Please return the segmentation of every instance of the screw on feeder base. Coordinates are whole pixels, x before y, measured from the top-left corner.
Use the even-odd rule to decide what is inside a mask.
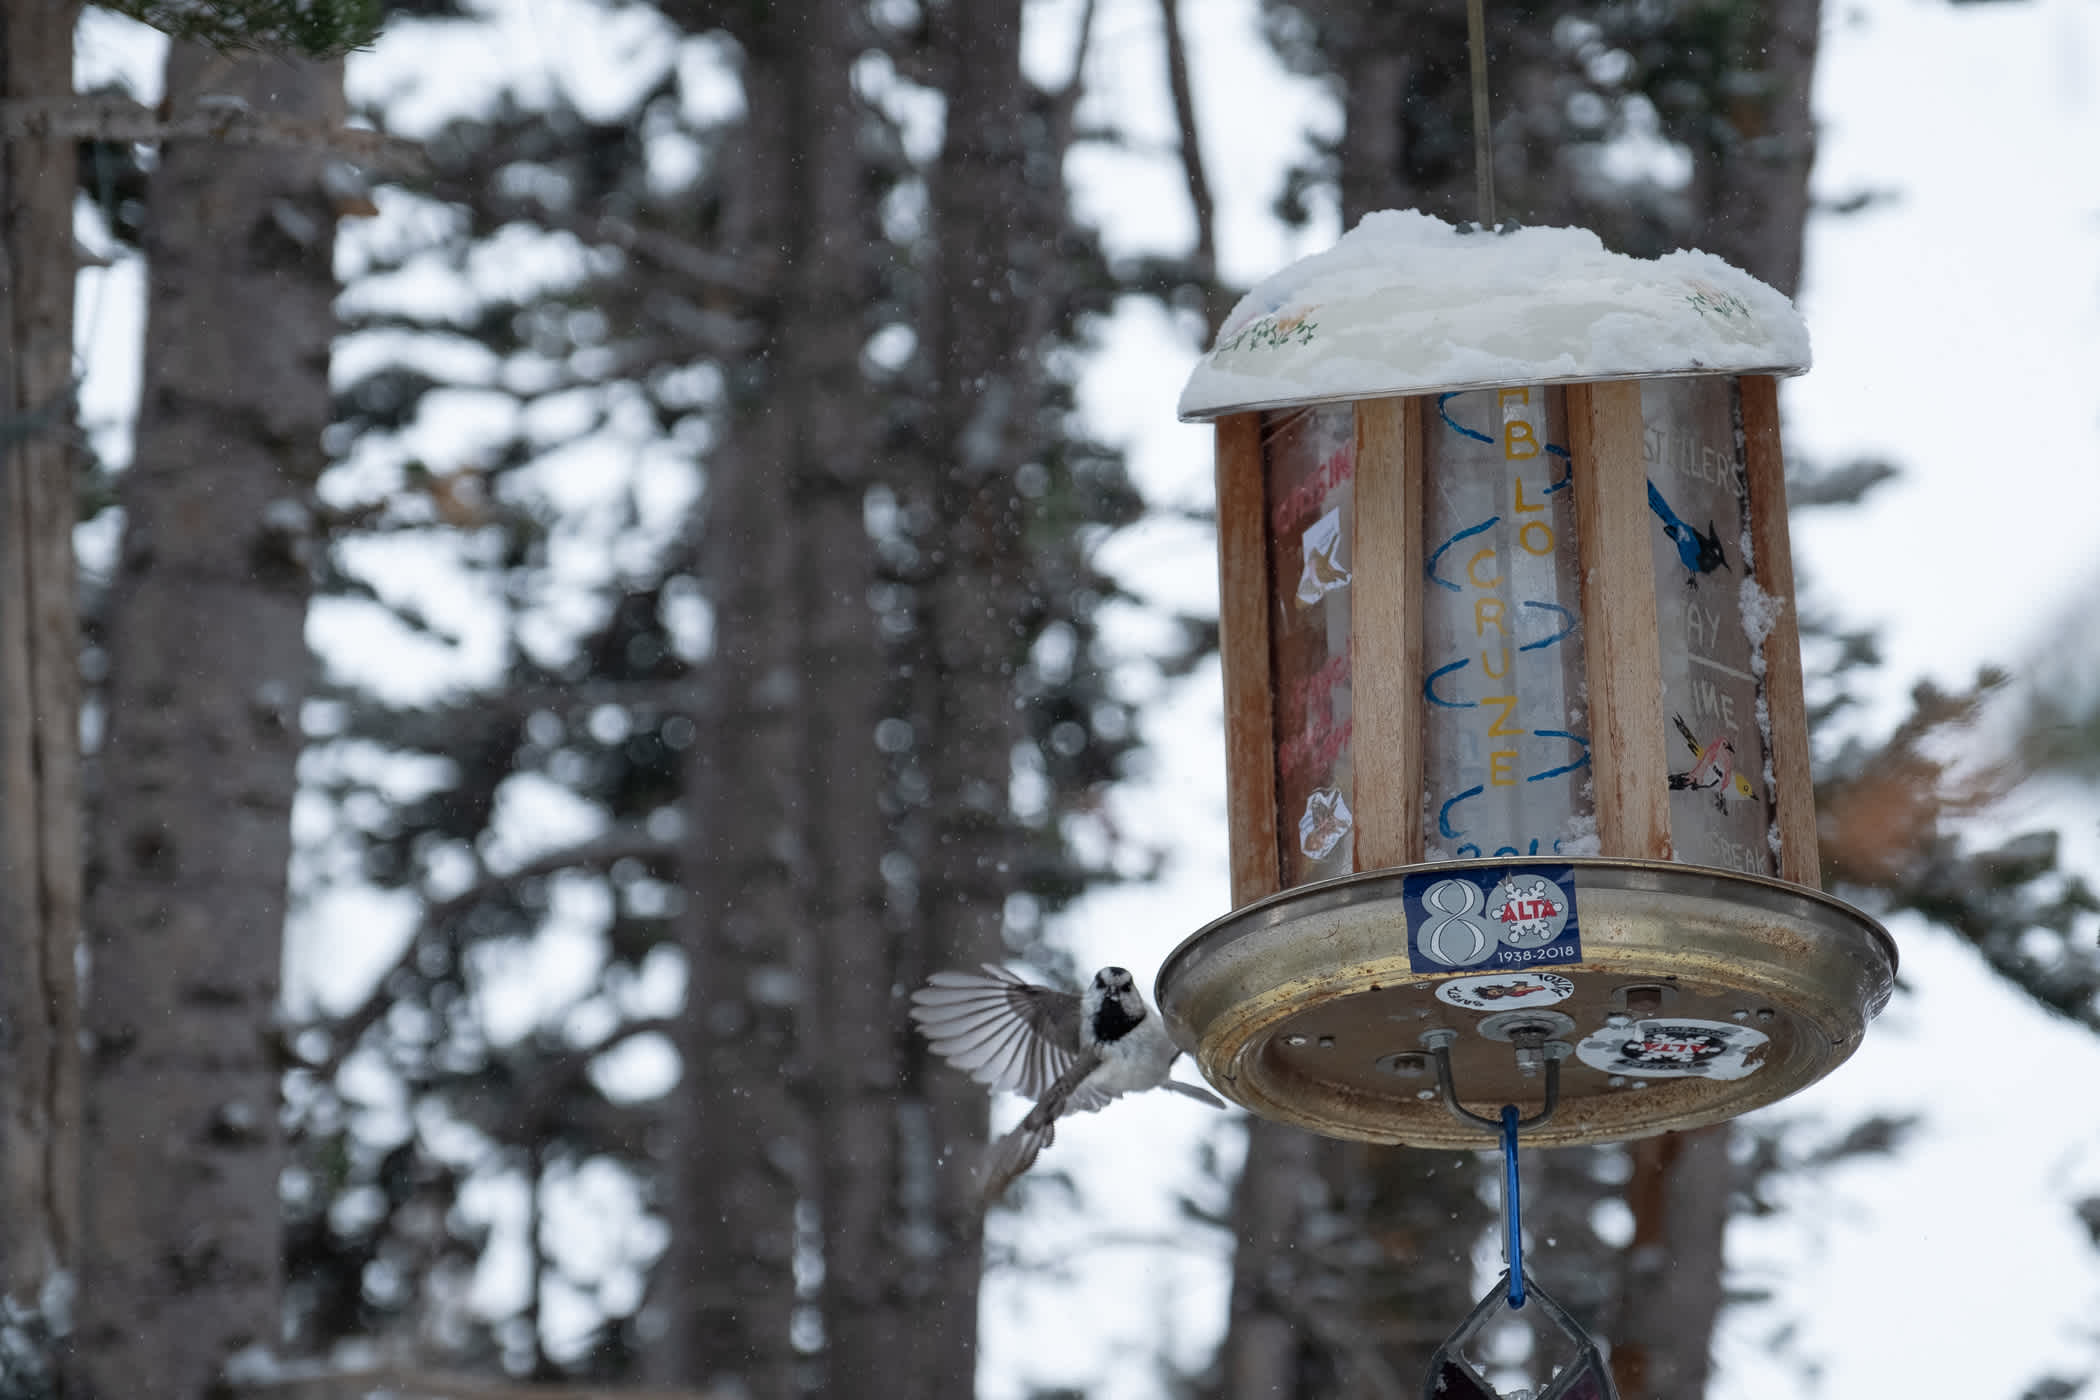
[[[1552,1028],[1542,1024],[1521,1026],[1512,1032],[1511,1039],[1515,1049],[1516,1064],[1520,1074],[1527,1078],[1535,1078],[1546,1058],[1544,1047]]]
[[[1429,1072],[1429,1058],[1420,1052],[1407,1051],[1388,1054],[1375,1061],[1376,1067],[1387,1073],[1402,1076],[1416,1076]]]

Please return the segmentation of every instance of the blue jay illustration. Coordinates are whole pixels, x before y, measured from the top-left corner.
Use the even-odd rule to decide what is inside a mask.
[[[1695,584],[1699,575],[1712,572],[1716,568],[1728,568],[1717,530],[1710,519],[1707,533],[1703,535],[1677,516],[1651,480],[1647,489],[1649,504],[1656,515],[1661,519],[1665,535],[1675,543],[1681,561],[1690,572],[1688,584]]]

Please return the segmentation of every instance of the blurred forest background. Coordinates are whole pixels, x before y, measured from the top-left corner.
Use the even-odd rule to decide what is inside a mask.
[[[1142,650],[1115,641],[1137,599],[1100,565],[1104,540],[1158,514],[1075,395],[1111,313],[1148,301],[1197,348],[1231,305],[1190,36],[1219,12],[1192,0],[404,0],[141,0],[115,11],[2,1],[0,540],[0,1397],[524,1395],[969,1397],[978,1385],[978,1294],[989,1256],[967,1179],[989,1106],[907,1032],[901,996],[933,969],[1001,958],[1070,974],[1055,916],[1091,889],[1154,877],[1169,856],[1120,830],[1110,793],[1141,766],[1139,699],[1214,681],[1215,616],[1152,617]],[[1490,6],[1500,204],[1524,224],[1585,224],[1629,254],[1702,246],[1788,292],[1802,275],[1818,0],[1529,0]],[[1863,724],[1852,702],[1879,663],[1874,636],[1839,615],[1807,617],[1827,881],[1873,911],[1922,911],[2042,1007],[2100,1032],[2094,899],[2049,832],[1963,823],[2028,779],[2100,764],[2100,710],[2067,682],[2041,707],[1991,671],[1958,693],[1920,684],[1899,724]],[[1181,1228],[1230,1261],[1230,1312],[1204,1365],[1151,1359],[1155,1394],[1236,1400],[1404,1396],[1473,1300],[1492,1198],[1472,1157],[1348,1146],[1248,1122],[1187,1192]],[[1771,1121],[1539,1159],[1529,1167],[1557,1294],[1607,1338],[1624,1400],[1696,1400],[1708,1386],[1729,1219],[1778,1209],[1780,1179],[1904,1146],[1904,1120]],[[1463,7],[1440,0],[1265,0],[1260,23],[1280,65],[1330,94],[1342,121],[1280,181],[1272,217],[1300,229],[1391,206],[1472,215]],[[1077,156],[1130,144],[1097,56],[1134,24],[1156,33],[1180,179],[1146,198],[1185,203],[1194,236],[1178,257],[1118,255],[1068,177]],[[144,269],[136,413],[82,422],[73,393],[118,281],[75,299],[79,269]],[[609,64],[504,61],[555,5],[590,12]],[[1841,512],[1896,470],[1868,461],[1795,464],[1794,509]],[[135,91],[74,54],[170,33],[159,87]],[[2100,1368],[2006,1377],[2006,1400],[2075,1395]],[[1055,31],[1061,79],[1023,61],[1025,26]],[[1973,762],[1984,711],[2015,716],[1996,761]],[[1047,1168],[1016,1199],[1066,1189]]]

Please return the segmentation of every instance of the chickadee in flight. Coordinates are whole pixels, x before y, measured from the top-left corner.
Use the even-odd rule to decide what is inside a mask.
[[[911,1016],[937,1053],[981,1082],[1037,1100],[1022,1122],[990,1148],[983,1169],[983,1200],[994,1202],[1054,1139],[1055,1121],[1068,1113],[1094,1111],[1123,1094],[1164,1087],[1219,1108],[1225,1105],[1208,1091],[1168,1077],[1179,1051],[1145,1003],[1130,973],[1121,967],[1102,967],[1081,995],[1035,984],[988,963],[981,973],[939,971],[911,996]]]

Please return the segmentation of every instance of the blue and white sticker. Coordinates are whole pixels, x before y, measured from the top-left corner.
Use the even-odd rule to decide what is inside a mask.
[[[1543,1007],[1562,1001],[1572,994],[1575,985],[1569,978],[1549,972],[1531,970],[1519,972],[1501,972],[1454,978],[1436,985],[1435,996],[1442,1002],[1465,1010],[1490,1011]]]
[[[1408,918],[1408,949],[1412,971],[1431,973],[1457,969],[1510,970],[1557,966],[1582,961],[1575,884],[1572,867],[1530,867],[1422,873],[1407,876],[1402,890]]]

